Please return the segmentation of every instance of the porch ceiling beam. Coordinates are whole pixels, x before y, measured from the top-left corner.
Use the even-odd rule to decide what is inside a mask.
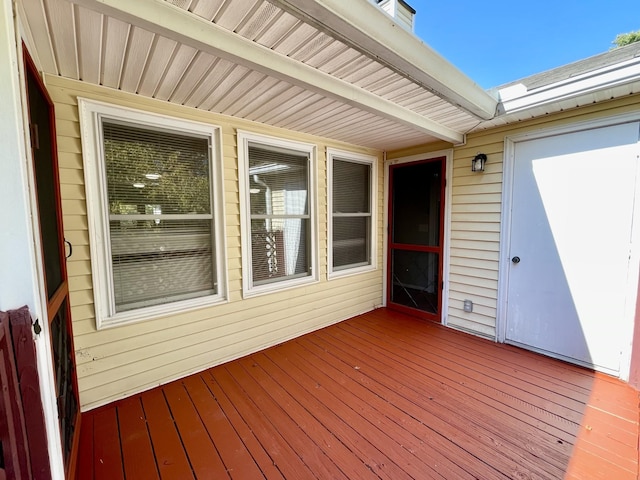
[[[414,35],[397,25],[389,15],[365,1],[325,0],[268,0],[271,2],[323,30],[354,48],[367,54],[449,102],[454,104],[480,119],[487,120],[495,117],[498,101],[449,62]]]
[[[456,144],[464,142],[464,134],[356,86],[271,50],[180,8],[161,0],[71,0],[72,2],[97,12],[140,27],[210,54],[244,66],[289,83],[353,106],[390,120],[406,125],[431,136]]]

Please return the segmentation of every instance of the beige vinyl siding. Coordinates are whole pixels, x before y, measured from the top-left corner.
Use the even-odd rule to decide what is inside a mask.
[[[452,327],[461,329],[491,338],[495,337],[498,279],[498,264],[502,191],[502,159],[503,141],[485,144],[482,139],[469,138],[467,146],[454,149],[452,180],[452,188],[450,247],[449,293],[447,317],[447,324]],[[471,171],[471,159],[480,151],[488,155],[489,160],[485,166],[485,173],[476,173]],[[472,313],[463,312],[463,302],[467,299],[472,300],[474,307]]]
[[[512,135],[637,111],[640,107],[640,95],[633,95],[625,98],[555,114],[529,121],[469,134],[465,146],[454,147],[454,154],[451,190],[450,259],[450,270],[448,280],[448,309],[446,313],[446,325],[490,338],[496,338],[496,320],[498,305],[498,279],[500,247],[502,200],[502,180],[505,137]],[[439,143],[388,153],[388,160],[422,154],[447,148],[446,144]],[[471,173],[471,159],[479,152],[487,154],[488,158],[484,173]],[[475,305],[472,313],[463,312],[463,301],[470,298]]]
[[[81,407],[86,410],[261,349],[378,307],[382,302],[382,242],[383,182],[381,165],[378,166],[378,254],[376,271],[327,281],[327,227],[326,148],[330,147],[377,156],[381,163],[381,152],[313,137],[128,94],[105,88],[51,76],[46,76],[47,89],[55,104],[65,236],[73,245],[73,255],[68,261],[72,313]],[[224,175],[225,222],[228,302],[142,322],[96,331],[87,213],[77,100],[77,96],[155,113],[221,126]],[[242,299],[242,271],[239,194],[238,190],[237,129],[316,144],[317,148],[317,215],[320,282],[248,299]]]

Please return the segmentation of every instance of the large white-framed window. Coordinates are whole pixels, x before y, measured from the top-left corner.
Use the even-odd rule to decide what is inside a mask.
[[[148,319],[222,301],[226,299],[226,274],[220,128],[212,125],[179,119],[79,98],[93,280],[97,327],[102,328]]]
[[[329,278],[369,271],[376,268],[376,244],[375,240],[376,224],[376,209],[377,161],[376,157],[328,148],[327,153],[328,213],[329,217],[328,228],[328,274]]]
[[[317,281],[316,214],[316,165],[315,161],[316,147],[310,144],[271,137],[238,130],[238,148],[240,187],[243,272],[243,295],[248,296],[270,292]]]

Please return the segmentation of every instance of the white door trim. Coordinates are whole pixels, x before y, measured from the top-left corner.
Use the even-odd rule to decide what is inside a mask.
[[[509,280],[511,230],[512,222],[511,213],[513,197],[514,168],[516,144],[520,142],[565,134],[575,132],[635,122],[640,120],[640,112],[631,113],[574,123],[567,125],[528,132],[505,137],[504,144],[503,182],[501,212],[501,225],[499,259],[498,303],[496,323],[497,341],[502,342],[506,341],[507,315],[507,299]],[[627,281],[627,300],[625,309],[626,323],[629,327],[628,335],[629,343],[622,356],[620,370],[620,378],[628,381],[630,370],[632,342],[638,284],[638,277],[637,273],[640,266],[640,192],[640,167],[638,167],[636,177],[636,190],[632,239],[632,250],[630,256],[630,269],[631,275]],[[638,157],[640,160],[640,141],[638,147]]]
[[[390,166],[424,160],[434,159],[440,157],[445,157],[445,195],[444,218],[443,272],[443,277],[444,287],[442,292],[441,321],[442,325],[447,325],[447,318],[449,295],[450,247],[451,227],[452,182],[453,170],[453,149],[446,149],[437,151],[397,158],[398,159],[387,160],[385,155],[384,166],[384,191],[383,226],[384,230],[383,243],[383,306],[387,306],[388,241],[389,229],[389,220],[388,216],[389,208],[389,174]]]
[[[0,305],[3,309],[18,308],[26,303],[32,316],[39,319],[43,330],[35,339],[37,362],[52,478],[64,478],[64,468],[59,426],[52,355],[47,314],[47,303],[41,253],[42,248],[37,217],[37,204],[33,165],[29,145],[27,100],[22,42],[27,35],[19,4],[6,0],[0,0],[0,58],[7,67],[0,74],[0,83],[3,92],[9,92],[7,106],[0,114],[0,124],[3,134],[3,147],[10,161],[3,165],[0,185],[14,202],[12,208],[0,215],[12,233],[0,242],[0,246],[11,252],[11,263],[5,269],[8,275],[0,275],[0,287],[6,287],[0,296]]]

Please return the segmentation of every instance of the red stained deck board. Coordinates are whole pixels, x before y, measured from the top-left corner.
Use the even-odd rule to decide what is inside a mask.
[[[238,361],[249,375],[258,383],[277,405],[281,406],[294,423],[300,427],[314,443],[339,470],[341,474],[350,479],[366,479],[375,477],[365,463],[354,454],[350,449],[337,439],[332,431],[336,426],[332,423],[328,429],[322,422],[323,418],[319,415],[317,410],[305,408],[300,402],[305,394],[296,388],[297,385],[294,380],[279,376],[276,381],[265,368],[269,363],[264,368],[256,355]],[[325,465],[329,464],[324,457],[320,457],[319,461]],[[333,478],[337,478],[336,473],[328,472]],[[296,393],[302,393],[299,397]]]
[[[382,346],[377,338],[360,339],[354,335],[341,337],[348,346],[355,348],[360,345],[364,348],[372,348],[380,358],[386,358],[382,355],[386,352],[387,362],[392,365],[388,368],[400,368],[404,367],[415,370],[423,381],[437,392],[443,391],[450,395],[462,396],[461,401],[472,398],[489,407],[490,416],[502,416],[509,415],[530,424],[535,431],[545,428],[553,438],[554,444],[557,439],[569,442],[579,426],[564,419],[557,425],[558,416],[543,410],[527,401],[527,396],[521,392],[518,397],[504,393],[502,383],[492,382],[489,376],[483,374],[471,376],[455,371],[451,364],[455,364],[458,359],[432,355],[429,351],[429,346],[411,346],[395,343],[391,336],[384,339]],[[551,423],[541,424],[541,419]],[[399,354],[394,354],[393,350],[398,350]]]
[[[283,476],[290,479],[303,478],[314,478],[313,472],[309,468],[300,458],[297,451],[288,443],[285,437],[290,431],[280,425],[274,426],[263,413],[264,405],[254,403],[259,399],[249,395],[235,380],[224,367],[211,370],[212,380],[218,383],[225,392],[242,418],[249,426],[264,447]]]
[[[254,399],[255,404],[261,411],[267,421],[274,425],[278,425],[278,429],[286,438],[292,449],[297,452],[300,458],[313,474],[321,478],[344,479],[348,478],[326,454],[321,447],[322,441],[319,430],[310,437],[306,431],[306,425],[298,423],[291,418],[290,411],[296,408],[292,402],[278,403],[249,373],[240,361],[226,364],[226,369],[242,387],[249,397]]]
[[[391,404],[372,392],[334,363],[332,358],[321,359],[322,351],[316,351],[321,357],[307,354],[299,355],[300,349],[288,344],[277,349],[290,363],[286,368],[291,372],[298,365],[301,371],[310,371],[314,381],[329,392],[335,398],[328,402],[334,412],[339,412],[342,417],[349,420],[357,429],[366,433],[366,440],[371,442],[380,451],[389,456],[403,473],[402,478],[418,478],[422,475],[432,478],[474,478],[473,475],[442,453],[449,447],[443,439],[434,433],[420,421],[409,415],[399,414]],[[496,472],[481,465],[470,470],[479,470],[479,478],[503,478]],[[459,455],[463,458],[469,454],[453,448],[450,456]],[[314,346],[296,342],[297,345],[306,346],[312,354]],[[388,466],[383,459],[382,466]],[[272,356],[271,350],[265,354]],[[350,371],[355,367],[349,366]],[[357,414],[354,419],[353,411]]]
[[[392,369],[377,369],[375,364],[361,352],[352,355],[346,350],[337,349],[335,344],[317,340],[319,336],[313,336],[313,342],[318,347],[336,355],[345,360],[352,366],[349,376],[368,389],[374,389],[378,397],[410,416],[417,419],[429,427],[425,434],[430,434],[430,446],[435,449],[431,442],[436,442],[441,438],[446,439],[437,452],[444,458],[449,451],[462,466],[476,469],[484,463],[490,468],[483,472],[471,472],[479,478],[494,478],[495,474],[507,472],[508,477],[516,474],[523,464],[526,469],[534,472],[539,467],[535,462],[531,462],[525,455],[521,456],[514,455],[495,438],[468,421],[460,421],[455,412],[447,409],[432,400],[429,393],[422,395],[416,393],[409,385],[413,380],[400,377],[405,373],[397,372],[392,376],[388,374]],[[477,464],[471,461],[474,458],[483,458],[484,462]],[[500,455],[495,455],[496,448],[500,449]],[[545,478],[543,476],[533,478]]]
[[[94,444],[93,457],[94,475],[96,480],[109,480],[123,477],[123,466],[120,451],[120,442],[116,408],[113,405],[102,409],[95,415],[93,432]]]
[[[205,383],[220,407],[222,415],[229,425],[215,431],[219,440],[240,449],[243,444],[246,452],[256,463],[265,478],[279,480],[284,478],[275,461],[269,454],[264,446],[255,435],[253,430],[243,419],[230,399],[217,382],[212,376],[216,370],[212,369],[199,376]],[[226,461],[233,478],[243,478],[244,469],[240,470],[236,477],[233,461]],[[235,460],[240,461],[245,454],[242,452],[234,452]],[[246,478],[261,478],[256,474],[254,477],[249,476]],[[233,431],[238,436],[234,440]]]
[[[460,429],[475,430],[478,437],[485,435],[492,443],[512,451],[517,460],[522,457],[522,463],[531,462],[537,462],[535,456],[544,457],[551,465],[546,468],[551,474],[566,465],[566,457],[571,445],[557,444],[557,438],[541,435],[539,431],[512,417],[485,407],[481,404],[469,405],[468,398],[463,392],[458,392],[452,388],[443,389],[439,383],[423,377],[416,364],[403,366],[400,362],[394,366],[395,359],[379,357],[381,363],[371,366],[376,370],[383,370],[385,365],[397,372],[401,372],[412,377],[412,388],[405,390],[414,392],[417,396],[414,401],[418,404],[428,397],[430,405],[429,411],[437,414],[451,426],[459,425]],[[537,433],[538,441],[534,447],[529,444],[529,439]],[[365,363],[362,362],[360,372],[367,374]],[[358,350],[355,340],[352,339],[349,345]],[[359,360],[367,361],[364,353]],[[374,381],[386,381],[374,376]],[[522,455],[522,451],[530,452]],[[411,398],[410,394],[406,397]]]
[[[182,443],[190,461],[196,478],[201,479],[220,479],[229,478],[225,466],[220,458],[219,454],[187,392],[183,385],[178,382],[173,382],[163,388],[164,393],[181,438]]]
[[[510,346],[501,345],[388,310],[381,309],[113,404],[83,414],[77,479],[88,480],[95,478],[166,478],[299,479],[303,478],[462,479],[552,478],[638,480],[639,393],[616,379]]]
[[[361,462],[375,475],[381,478],[391,480],[402,478],[406,473],[386,454],[375,446],[386,443],[378,441],[385,436],[382,431],[372,432],[365,436],[360,432],[367,429],[368,421],[355,410],[344,403],[340,397],[335,395],[325,388],[319,381],[308,374],[309,369],[302,370],[298,362],[289,363],[288,356],[280,354],[280,349],[271,349],[264,353],[252,356],[277,382],[288,385],[288,389],[302,405],[325,425],[329,425],[337,440],[350,447]]]
[[[476,358],[458,354],[454,349],[445,348],[427,335],[420,335],[416,337],[409,336],[407,330],[402,330],[392,337],[400,342],[397,347],[416,347],[422,349],[426,358],[466,377],[491,385],[495,384],[501,386],[500,391],[517,398],[523,398],[526,392],[528,402],[571,421],[578,421],[583,403],[571,397],[562,396],[553,390],[542,387],[528,378],[523,378],[502,372],[498,365],[492,364],[481,364]],[[389,337],[388,332],[385,337]]]
[[[143,410],[140,396],[135,396],[119,402],[117,407],[124,468],[126,478],[141,478],[151,480],[160,478],[158,472],[153,449],[147,428],[145,414]]]
[[[182,382],[187,390],[206,432],[212,440],[217,438],[215,445],[225,469],[225,476],[221,474],[220,478],[236,477],[241,478],[260,478],[262,474],[258,466],[235,431],[218,402],[199,375],[186,378]]]
[[[579,367],[565,363],[552,361],[545,357],[519,348],[503,344],[497,345],[491,341],[460,332],[454,331],[432,323],[415,330],[417,319],[408,316],[400,317],[394,314],[390,314],[385,311],[378,310],[366,316],[361,316],[350,321],[348,325],[369,328],[379,325],[383,334],[389,331],[397,332],[406,335],[407,329],[413,329],[416,333],[411,337],[420,342],[435,341],[436,345],[450,352],[476,359],[480,365],[489,365],[493,368],[499,368],[506,367],[506,371],[511,374],[529,378],[534,382],[536,377],[543,379],[552,384],[555,392],[559,389],[566,389],[581,394],[584,398],[589,397],[593,380],[593,373]]]
[[[94,459],[94,427],[95,411],[82,417],[81,429],[79,441],[79,448],[76,472],[76,478],[81,479],[94,479],[94,473],[93,463]]]
[[[161,389],[155,389],[142,394],[142,402],[146,417],[160,475],[163,480],[185,480],[194,478],[191,467],[167,404]]]

